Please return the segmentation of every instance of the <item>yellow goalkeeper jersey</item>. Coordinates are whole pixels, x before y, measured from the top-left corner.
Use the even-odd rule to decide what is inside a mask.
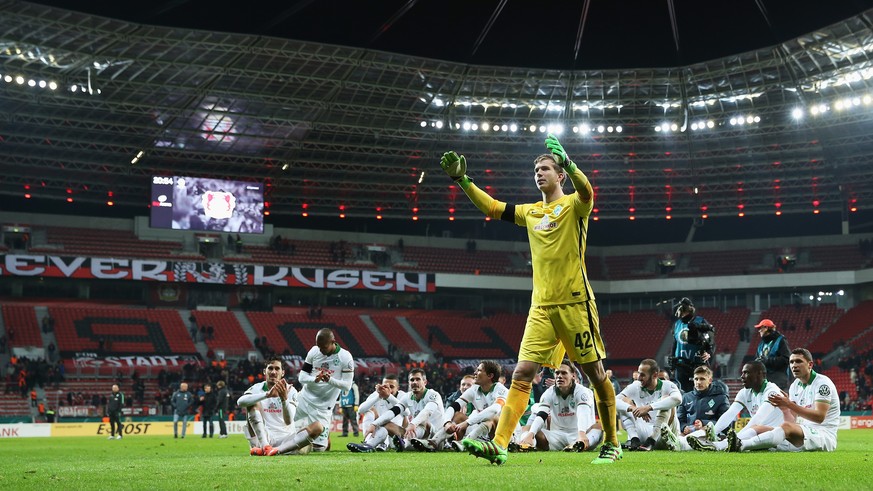
[[[589,282],[584,259],[585,255],[588,227],[588,219],[593,207],[593,198],[587,202],[582,201],[580,196],[576,191],[546,205],[542,201],[531,204],[516,205],[514,220],[516,224],[527,228],[531,253],[531,260],[533,271],[532,306],[558,305],[581,302],[594,299],[594,294]]]

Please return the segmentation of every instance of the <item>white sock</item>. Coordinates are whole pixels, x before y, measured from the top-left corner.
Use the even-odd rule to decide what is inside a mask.
[[[254,433],[254,437],[258,440],[258,446],[262,448],[265,446],[269,445],[269,438],[263,423],[262,417],[260,413],[257,409],[251,409],[247,411],[247,420]]]
[[[603,431],[599,429],[592,429],[585,433],[589,440],[589,450],[597,447],[601,440],[603,435]]]
[[[687,436],[679,436],[677,439],[679,446],[678,451],[689,451],[693,450],[689,443],[688,445],[687,438]],[[688,436],[691,436],[691,434],[689,435]]]
[[[713,443],[718,451],[724,451],[727,449],[728,445],[728,441],[726,439],[721,441],[713,442]]]
[[[633,438],[639,438],[639,435],[636,426],[635,418],[629,413],[621,413],[620,416],[621,422],[627,433],[627,438],[629,442]]]
[[[486,436],[489,432],[490,428],[485,424],[480,423],[468,427],[465,437],[472,439],[476,439],[482,436]]]
[[[311,443],[313,439],[305,428],[293,435],[293,437],[282,443],[278,448],[279,453],[284,453],[298,449]]]
[[[375,447],[376,446],[383,443],[386,439],[388,435],[387,429],[383,427],[377,427],[374,432],[365,439],[365,444]]]
[[[749,426],[743,427],[743,429],[736,433],[737,437],[742,440],[750,439],[756,436],[757,432]]]
[[[440,448],[447,438],[447,434],[444,428],[439,428],[430,440],[435,444],[437,448]]]
[[[780,443],[785,440],[785,432],[780,426],[770,431],[758,435],[750,439],[742,440],[742,450],[751,450],[771,448],[776,446]]]

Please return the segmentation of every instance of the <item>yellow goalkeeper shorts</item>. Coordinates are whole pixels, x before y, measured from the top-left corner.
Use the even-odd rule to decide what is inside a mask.
[[[547,306],[532,306],[529,312],[519,353],[519,361],[530,361],[554,368],[558,366],[566,353],[568,358],[572,361],[583,364],[605,359],[606,355],[599,328],[599,318],[595,301],[586,301],[581,303]]]

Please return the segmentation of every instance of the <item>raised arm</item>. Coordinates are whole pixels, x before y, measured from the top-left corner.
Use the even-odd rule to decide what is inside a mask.
[[[455,151],[448,151],[442,157],[440,163],[441,168],[457,183],[476,207],[486,215],[494,219],[501,219],[506,209],[506,203],[496,200],[477,187],[473,182],[466,174],[466,158],[462,155],[459,156]],[[509,221],[513,221],[513,217],[509,217]]]
[[[556,162],[564,169],[573,184],[574,188],[582,200],[586,202],[593,198],[593,189],[587,177],[576,165],[569,157],[557,138],[550,133],[545,141],[545,145],[555,158]]]

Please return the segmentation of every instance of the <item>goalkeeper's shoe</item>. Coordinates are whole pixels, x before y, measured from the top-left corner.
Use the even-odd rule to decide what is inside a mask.
[[[494,464],[501,465],[505,463],[508,455],[507,450],[498,445],[492,441],[487,441],[465,438],[461,442],[465,450],[472,455],[478,458],[483,458]]]
[[[713,422],[709,421],[705,426],[704,430],[705,428],[706,437],[709,441],[715,443],[718,439]]]
[[[253,456],[262,456],[264,455],[264,451],[262,448],[258,447],[252,447],[250,450],[250,455]]]
[[[599,456],[590,462],[593,464],[612,464],[622,459],[623,453],[621,447],[610,442],[606,442],[601,446]]]
[[[267,456],[274,456],[279,454],[279,450],[278,448],[270,447],[269,446],[264,448],[264,455]]]
[[[733,429],[732,428],[727,431],[727,440],[728,444],[727,449],[728,452],[742,452],[742,442]]]
[[[686,439],[687,442],[692,449],[696,451],[708,451],[706,452],[716,451],[717,449],[713,442],[709,441],[704,441],[699,438],[695,436],[689,435]]]
[[[366,444],[356,443],[348,443],[347,448],[350,452],[355,453],[370,453],[375,451],[376,449],[372,446]]]

